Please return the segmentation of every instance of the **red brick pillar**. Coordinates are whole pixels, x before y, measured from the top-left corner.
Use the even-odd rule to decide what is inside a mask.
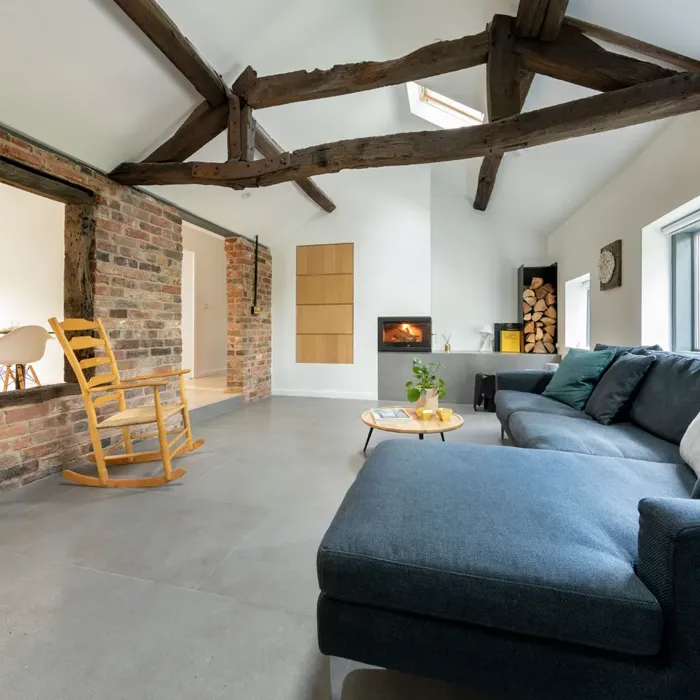
[[[257,300],[258,314],[253,314],[255,267],[255,244],[247,239],[231,237],[226,240],[225,245],[227,264],[228,338],[227,353],[227,392],[243,394],[245,403],[258,401],[271,395],[271,297],[272,257],[269,249],[261,245],[258,250],[258,271]]]

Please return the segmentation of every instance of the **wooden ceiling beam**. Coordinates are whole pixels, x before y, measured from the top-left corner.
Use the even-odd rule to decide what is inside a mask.
[[[581,31],[586,35],[613,45],[625,48],[634,52],[676,67],[684,71],[695,71],[700,70],[700,60],[689,57],[614,31],[573,17],[566,17],[565,24]]]
[[[518,36],[529,38],[534,38],[539,37],[545,18],[549,4],[549,0],[520,0],[516,17],[516,32]]]
[[[549,0],[549,2],[539,35],[540,39],[545,42],[554,41],[558,38],[562,25],[564,21],[569,0]]]
[[[336,205],[320,187],[310,178],[294,181],[294,184],[306,195],[319,206],[327,212],[331,213],[336,209]],[[283,148],[276,142],[260,124],[257,120],[255,124],[256,138],[256,149],[266,158],[272,158],[286,152]]]
[[[258,78],[247,93],[247,101],[253,108],[258,109],[311,100],[351,94],[390,86],[466,69],[486,63],[488,48],[488,35],[484,32],[454,40],[438,42],[421,48],[402,57],[382,62],[364,62],[337,65],[327,70],[297,71]]]
[[[519,37],[530,37],[535,41],[538,36],[540,41],[553,41],[557,39],[564,19],[569,0],[520,0],[517,14],[514,25],[514,32]],[[494,154],[485,157],[480,168],[477,189],[473,205],[475,209],[483,211],[487,208],[495,186],[495,182],[503,159],[503,154]],[[534,78],[534,73],[519,62],[518,80],[520,99],[519,108],[512,115],[522,110]],[[514,50],[515,44],[510,40],[508,50]],[[494,48],[490,45],[490,52]],[[495,84],[494,89],[499,89]],[[489,92],[491,83],[489,80]],[[492,122],[494,117],[490,116]]]
[[[258,78],[254,70],[249,65],[230,89],[253,108],[258,108],[374,89],[466,68],[486,62],[488,51],[488,33],[482,32],[451,41],[439,42],[419,49],[403,57],[383,62],[370,62],[339,65],[325,71],[301,71]],[[228,122],[228,108],[223,102],[216,108],[205,102],[198,106],[173,135],[146,158],[144,162],[165,162],[185,160],[225,130]]]
[[[213,107],[224,105],[227,100],[227,87],[221,77],[200,54],[157,3],[153,0],[113,0],[137,26],[207,101]]]
[[[491,122],[518,114],[521,110],[527,90],[523,90],[522,78],[528,79],[528,75],[522,72],[520,60],[515,51],[514,21],[512,17],[497,14],[493,19],[489,31],[489,54],[487,62],[487,100],[489,121]],[[480,169],[476,196],[473,205],[475,209],[482,211],[486,209],[492,193],[503,156],[499,153],[484,158]]]
[[[227,98],[227,104],[214,108],[207,102],[203,102],[192,112],[174,134],[143,161],[149,163],[168,163],[185,161],[212,140],[228,129],[232,120],[238,116],[242,124],[243,118],[235,114],[236,104],[241,113],[241,101],[245,99],[246,92],[256,79],[257,75],[252,66],[247,66],[233,84]],[[255,130],[254,146],[267,159],[281,155],[284,151],[270,135],[253,119]],[[310,179],[302,179],[295,183],[302,192],[323,209],[330,213],[336,209],[335,203]],[[227,139],[228,160],[234,160],[242,154],[243,140],[232,138],[230,132]],[[234,107],[230,107],[233,100]]]
[[[677,72],[658,65],[608,51],[587,37],[579,30],[569,26],[563,27],[558,40],[554,42],[543,42],[536,40],[519,39],[515,42],[514,49],[521,58],[523,67],[530,71],[600,91],[609,91],[673,76]]]
[[[463,159],[517,150],[625,127],[700,110],[700,71],[680,74],[660,80],[524,113],[488,124],[441,131],[425,131],[339,141],[296,151],[290,154],[288,164],[281,164],[249,177],[225,169],[234,166],[251,166],[255,164],[220,164],[202,163],[156,164],[150,163],[124,164],[112,175],[116,181],[133,185],[182,184],[210,184],[229,187],[247,187],[266,186],[310,176],[337,172],[346,169],[422,164]],[[220,167],[218,173],[212,176],[212,167]]]

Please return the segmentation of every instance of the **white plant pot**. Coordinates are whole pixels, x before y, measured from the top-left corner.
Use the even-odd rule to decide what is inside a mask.
[[[425,408],[430,409],[434,411],[438,408],[438,389],[431,389],[426,391],[426,395],[422,396],[417,400],[415,404],[416,408]]]

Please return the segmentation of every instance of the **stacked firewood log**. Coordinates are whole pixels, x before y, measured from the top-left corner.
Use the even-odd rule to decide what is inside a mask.
[[[554,354],[556,350],[555,342],[557,317],[556,304],[556,296],[554,287],[539,277],[533,277],[530,285],[525,287],[522,295],[523,303],[523,314],[524,352],[529,353]]]

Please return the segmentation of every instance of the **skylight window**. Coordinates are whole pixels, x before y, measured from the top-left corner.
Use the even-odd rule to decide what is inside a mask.
[[[408,82],[407,87],[410,109],[413,114],[442,128],[448,129],[483,124],[485,117],[483,113],[462,104],[452,99],[414,82]]]

